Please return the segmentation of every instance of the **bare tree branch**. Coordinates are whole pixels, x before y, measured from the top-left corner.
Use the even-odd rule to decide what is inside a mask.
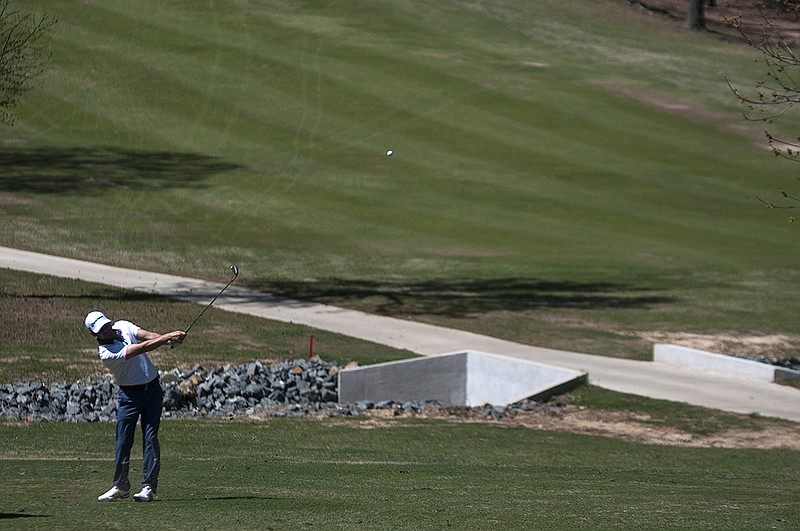
[[[51,57],[48,47],[48,37],[57,20],[51,15],[38,15],[23,12],[14,8],[10,0],[0,1],[0,123],[13,126],[14,118],[12,112],[23,94],[34,87],[35,81],[43,72]]]
[[[800,102],[800,86],[797,77],[800,59],[793,50],[777,21],[779,16],[788,16],[800,21],[800,4],[795,0],[781,0],[775,3],[775,13],[769,13],[762,7],[759,12],[763,20],[760,34],[754,36],[743,29],[742,18],[738,16],[724,17],[727,23],[737,30],[746,43],[760,54],[767,68],[766,79],[759,82],[751,92],[743,92],[727,80],[729,88],[742,104],[748,109],[744,114],[745,119],[770,123],[792,111]],[[768,131],[764,131],[769,145],[775,155],[795,162],[800,162],[800,139],[796,141],[778,138]],[[789,209],[800,208],[800,198],[780,189],[780,203],[756,197],[766,208],[777,209]],[[789,222],[796,223],[797,218],[790,215]]]

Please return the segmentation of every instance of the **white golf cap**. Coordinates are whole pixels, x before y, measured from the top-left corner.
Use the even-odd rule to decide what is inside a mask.
[[[93,333],[97,334],[104,325],[112,321],[101,312],[97,311],[92,311],[86,316],[85,321],[85,326]]]

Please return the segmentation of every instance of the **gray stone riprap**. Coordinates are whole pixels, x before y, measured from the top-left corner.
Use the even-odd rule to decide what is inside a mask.
[[[800,358],[794,357],[782,356],[775,358],[771,358],[767,356],[759,355],[735,355],[734,357],[755,361],[780,367],[793,370],[800,371]]]
[[[314,359],[269,363],[255,362],[231,366],[221,366],[209,371],[200,366],[187,370],[174,369],[160,374],[164,397],[165,417],[194,416],[226,416],[241,413],[251,413],[258,409],[278,408],[285,409],[307,408],[336,403],[338,366]],[[0,417],[20,420],[37,421],[65,420],[78,422],[115,421],[117,390],[111,375],[93,377],[75,382],[55,382],[48,385],[38,382],[17,382],[10,384],[0,384]]]
[[[164,392],[164,416],[168,418],[252,416],[265,417],[311,417],[358,416],[379,410],[392,416],[417,414],[438,406],[436,402],[398,402],[386,401],[375,403],[367,401],[345,404],[338,404],[338,365],[317,359],[302,359],[272,363],[254,362],[231,366],[221,366],[209,371],[200,366],[187,370],[173,370],[161,373],[161,381]],[[75,382],[56,382],[48,384],[37,382],[18,382],[0,385],[0,418],[31,422],[67,421],[72,422],[110,422],[116,419],[117,387],[109,375],[92,377]],[[488,405],[481,408],[473,408],[473,416],[499,420],[510,408]],[[529,400],[509,407],[518,410],[528,410],[533,407],[545,407]]]

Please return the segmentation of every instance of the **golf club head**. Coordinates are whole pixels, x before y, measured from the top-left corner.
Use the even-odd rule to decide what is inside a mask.
[[[230,266],[231,271],[233,275],[232,281],[233,280],[235,280],[238,276],[239,272],[238,267],[234,264]]]

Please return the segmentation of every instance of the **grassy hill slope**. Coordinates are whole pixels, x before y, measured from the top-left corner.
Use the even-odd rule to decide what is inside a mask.
[[[787,353],[800,330],[794,318],[799,307],[796,232],[779,213],[761,208],[756,198],[786,184],[793,169],[764,150],[759,124],[748,128],[726,83],[726,77],[747,85],[764,76],[751,51],[744,46],[680,30],[680,26],[617,1],[345,1],[151,2],[34,1],[25,4],[60,18],[53,41],[54,57],[42,86],[25,97],[16,127],[0,130],[0,210],[4,216],[0,244],[128,266],[217,279],[231,261],[240,265],[243,283],[272,292],[469,329],[535,344],[616,356],[647,357],[652,339],[683,332],[709,335],[721,350],[745,336],[781,336],[768,350]],[[799,123],[789,117],[779,127],[791,132]]]

